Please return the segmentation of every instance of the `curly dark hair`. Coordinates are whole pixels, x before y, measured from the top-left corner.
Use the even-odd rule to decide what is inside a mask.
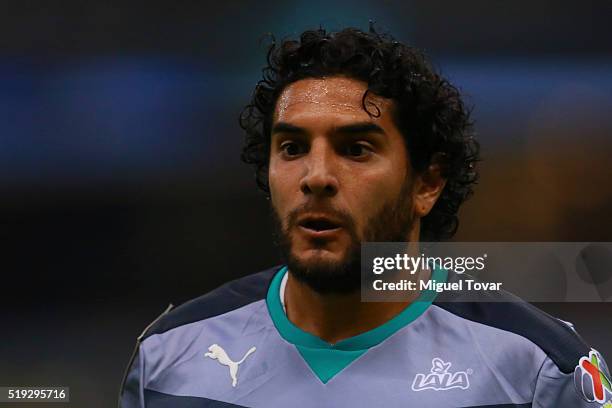
[[[390,34],[377,32],[371,23],[368,33],[352,27],[336,32],[329,32],[321,28],[303,32],[298,40],[287,39],[277,43],[273,38],[267,54],[267,65],[263,70],[263,78],[257,83],[251,101],[240,114],[240,126],[247,132],[241,157],[243,161],[254,166],[257,185],[269,196],[268,173],[272,119],[278,97],[287,85],[304,78],[318,78],[340,75],[366,82],[368,86],[362,100],[362,107],[372,116],[380,115],[380,111],[369,103],[366,107],[366,97],[369,92],[394,100],[394,122],[405,139],[410,161],[415,172],[423,172],[434,162],[441,165],[443,177],[447,180],[444,190],[430,213],[421,219],[421,241],[435,241],[451,239],[458,227],[457,213],[460,206],[472,193],[478,176],[475,165],[479,158],[479,145],[474,137],[470,111],[465,107],[458,89],[438,74],[419,50],[396,41]]]

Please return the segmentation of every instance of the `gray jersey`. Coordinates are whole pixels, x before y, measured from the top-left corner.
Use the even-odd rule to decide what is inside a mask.
[[[332,345],[296,327],[286,318],[280,295],[286,268],[277,267],[230,283],[161,316],[141,336],[121,390],[120,403],[121,408],[270,407],[421,407],[537,407],[547,408],[601,407],[612,398],[607,368],[599,353],[589,348],[569,325],[508,294],[508,302],[450,302],[441,295],[426,293],[397,316],[378,328]],[[453,280],[462,279],[457,274],[432,278]]]

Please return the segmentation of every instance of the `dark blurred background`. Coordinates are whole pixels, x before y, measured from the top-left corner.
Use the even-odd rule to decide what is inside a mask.
[[[264,62],[264,35],[294,36],[307,28],[367,27],[370,19],[399,38],[426,51],[439,69],[463,90],[473,113],[483,150],[482,177],[474,197],[463,206],[458,241],[612,241],[612,2],[543,1],[517,2],[485,1],[439,2],[395,0],[281,1],[224,0],[171,2],[3,1],[0,6],[0,264],[3,278],[0,317],[0,385],[70,385],[73,407],[114,407],[118,386],[138,333],[170,303],[179,304],[231,279],[277,264],[265,198],[257,192],[250,169],[238,160],[242,137],[236,117],[250,96]],[[573,322],[588,341],[612,360],[612,303],[540,304],[548,312]]]

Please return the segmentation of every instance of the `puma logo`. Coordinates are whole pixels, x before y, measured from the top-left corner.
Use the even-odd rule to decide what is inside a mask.
[[[230,376],[232,380],[232,387],[237,387],[237,376],[239,365],[245,361],[248,356],[256,351],[256,347],[251,347],[242,358],[240,361],[234,362],[228,355],[222,347],[216,344],[213,344],[208,348],[209,352],[205,353],[205,356],[217,361],[221,364],[229,367]]]

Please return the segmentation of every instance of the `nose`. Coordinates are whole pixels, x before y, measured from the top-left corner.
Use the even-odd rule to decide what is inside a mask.
[[[332,197],[338,193],[338,181],[335,175],[334,168],[334,150],[324,142],[313,142],[308,153],[305,163],[305,174],[300,183],[301,190],[305,195],[309,195],[321,197]]]

